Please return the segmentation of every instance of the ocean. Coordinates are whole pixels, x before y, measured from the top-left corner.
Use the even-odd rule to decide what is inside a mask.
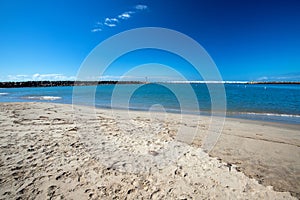
[[[69,104],[73,103],[85,105],[94,105],[100,108],[130,109],[133,110],[150,110],[164,111],[178,113],[184,113],[206,115],[210,115],[212,108],[211,97],[212,93],[218,93],[218,91],[209,91],[206,84],[159,84],[152,83],[148,84],[123,84],[115,85],[81,86],[46,87],[26,88],[0,88],[0,102],[51,102]],[[284,84],[224,84],[226,99],[226,113],[227,117],[280,122],[285,123],[300,124],[300,85],[293,84],[289,85]],[[86,101],[87,96],[94,95],[96,101],[92,102]],[[187,85],[192,88],[192,93],[186,90]],[[78,91],[75,97],[73,95],[74,88]],[[218,106],[213,111],[218,113]],[[211,84],[210,87],[213,86],[218,84]],[[218,99],[214,102],[218,103]]]

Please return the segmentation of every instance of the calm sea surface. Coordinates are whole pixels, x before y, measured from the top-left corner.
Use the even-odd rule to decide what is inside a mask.
[[[215,97],[215,102],[222,101],[218,97],[218,89],[214,90],[214,84],[209,85],[213,88],[209,93],[206,84],[158,84],[132,85],[125,85],[100,85],[96,87],[90,86],[84,86],[76,87],[77,94],[73,97],[73,87],[69,86],[65,87],[48,87],[26,88],[0,88],[0,102],[54,102],[59,103],[72,104],[74,97],[77,104],[90,105],[94,103],[97,107],[106,108],[112,108],[140,110],[146,110],[158,108],[158,112],[162,107],[165,111],[172,112],[183,112],[187,113],[209,115],[211,110],[211,95]],[[288,123],[300,124],[300,85],[255,85],[233,84],[225,84],[226,98],[227,116],[251,119],[273,121]],[[86,100],[89,95],[95,96],[95,101],[90,103]],[[193,90],[187,91],[187,86]],[[156,107],[152,105],[161,105]],[[218,112],[218,106],[215,110]]]

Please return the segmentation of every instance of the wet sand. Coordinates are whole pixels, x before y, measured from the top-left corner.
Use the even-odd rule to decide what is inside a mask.
[[[0,167],[0,199],[143,199],[294,199],[293,195],[299,198],[300,190],[300,134],[298,125],[285,125],[236,119],[226,119],[221,136],[209,155],[201,150],[201,145],[204,140],[206,132],[209,126],[210,118],[201,116],[200,120],[192,115],[184,115],[184,124],[178,114],[152,113],[147,112],[97,109],[95,115],[89,107],[77,107],[75,113],[71,105],[44,103],[0,103],[0,150],[1,154]],[[198,127],[196,139],[190,144],[176,140],[177,131],[180,127],[187,135],[192,132]]]

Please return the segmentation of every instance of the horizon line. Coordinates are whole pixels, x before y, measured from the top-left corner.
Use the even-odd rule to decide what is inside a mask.
[[[75,82],[73,83],[80,82],[129,82],[152,83],[237,83],[241,84],[250,83],[254,84],[257,83],[300,83],[300,79],[299,81],[276,81],[272,80],[268,81],[228,81],[224,80],[220,81],[212,80],[203,81],[205,80],[197,81],[193,80],[191,81],[186,80],[186,81],[177,80],[173,81],[149,81],[131,80],[27,80],[23,81],[0,81],[0,83],[19,83],[38,82]]]

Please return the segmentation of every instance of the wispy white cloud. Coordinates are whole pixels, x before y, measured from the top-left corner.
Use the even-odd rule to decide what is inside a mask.
[[[103,30],[100,28],[95,28],[90,31],[92,32],[99,32]]]
[[[29,76],[27,75],[8,75],[7,78],[3,78],[5,82],[6,81],[24,81],[22,80],[26,81],[29,80]]]
[[[140,10],[144,10],[148,9],[148,6],[146,5],[137,5],[136,4],[135,9]]]
[[[63,80],[68,79],[68,77],[62,74],[41,74],[35,73],[37,74],[32,75],[32,80],[38,81],[45,80]]]
[[[104,23],[104,25],[111,27],[113,27],[117,26],[117,25],[119,22],[120,21],[116,18],[105,18]]]
[[[98,32],[102,31],[105,27],[110,27],[108,28],[116,27],[122,20],[126,20],[132,17],[134,14],[148,9],[148,7],[147,5],[143,5],[139,4],[140,5],[136,5],[131,9],[133,10],[126,11],[120,14],[115,17],[107,17],[101,22],[97,22],[94,27],[91,31],[92,32]]]
[[[284,74],[273,76],[266,76],[260,77],[256,80],[261,81],[300,81],[300,72],[295,72],[297,73],[292,73]]]
[[[260,77],[256,80],[261,81],[265,81],[269,79],[267,76],[262,76],[264,77]]]
[[[119,15],[118,16],[119,19],[124,19],[122,20],[127,19],[128,19],[132,16],[131,15],[135,13],[136,12],[130,11],[126,11],[128,12],[125,12]]]
[[[77,78],[74,76],[68,76],[61,74],[43,74],[35,73],[37,74],[29,75],[8,75],[6,79],[3,81],[47,81],[51,81],[68,80],[74,80]]]

